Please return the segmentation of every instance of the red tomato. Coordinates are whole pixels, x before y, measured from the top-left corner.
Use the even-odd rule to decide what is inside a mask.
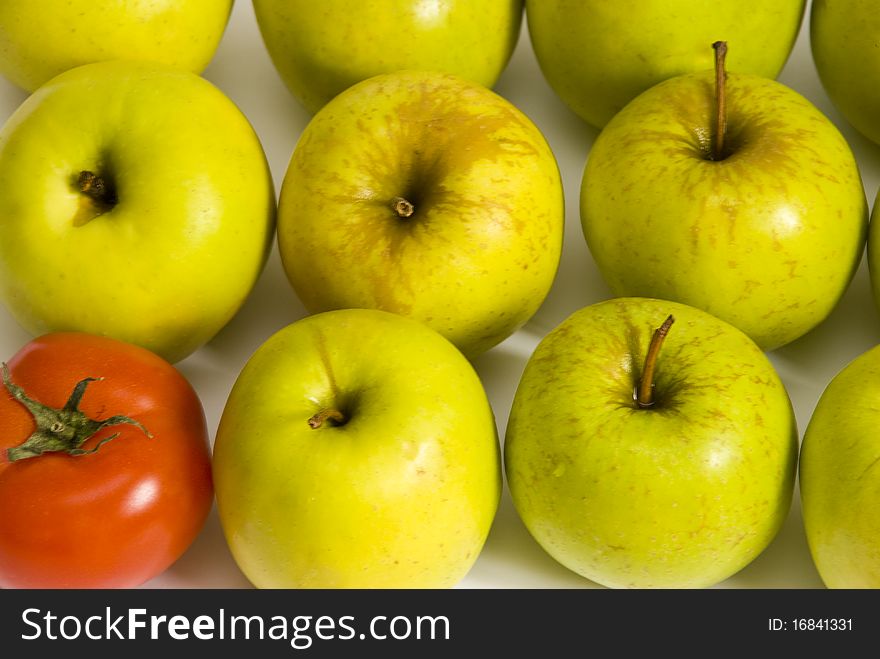
[[[201,529],[214,499],[204,409],[190,384],[172,365],[145,349],[116,340],[79,333],[53,333],[28,342],[8,363],[9,386],[0,385],[0,588],[112,588],[137,586],[162,572],[188,548]],[[25,401],[40,414],[39,404],[69,412],[61,419],[56,412],[42,413],[45,428],[38,438],[53,441],[76,425],[118,417],[119,424],[101,428],[82,444],[78,456],[54,451],[10,461],[29,452],[25,449],[7,450],[26,442],[39,428]],[[16,399],[10,389],[20,391],[26,399]],[[74,407],[84,414],[76,418]]]

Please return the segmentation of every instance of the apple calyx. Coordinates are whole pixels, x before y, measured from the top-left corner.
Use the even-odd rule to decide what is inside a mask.
[[[718,161],[725,159],[724,147],[725,135],[727,127],[726,98],[726,79],[725,62],[727,51],[727,43],[723,41],[715,41],[712,45],[715,52],[715,108],[716,112],[715,123],[715,129],[713,134],[711,160]]]
[[[77,175],[75,188],[81,193],[80,205],[73,221],[74,226],[82,226],[98,216],[111,210],[118,201],[113,186],[107,179],[88,170],[83,170]]]
[[[652,408],[655,402],[653,397],[654,383],[654,373],[657,359],[661,347],[674,321],[674,317],[670,314],[658,329],[654,331],[646,356],[640,379],[634,388],[633,397],[638,409]]]
[[[408,200],[402,197],[395,197],[392,201],[392,208],[399,217],[404,219],[412,216],[415,211],[415,206]]]
[[[308,425],[313,429],[317,429],[322,427],[324,423],[329,421],[334,426],[339,426],[344,425],[347,421],[346,416],[338,410],[331,408],[323,408],[308,419]]]
[[[22,443],[6,450],[6,458],[10,462],[36,457],[44,453],[62,452],[72,456],[77,456],[95,453],[105,444],[118,436],[119,432],[103,439],[92,449],[81,449],[82,445],[100,430],[109,426],[128,424],[139,428],[147,437],[152,438],[152,434],[139,422],[127,416],[117,415],[101,421],[90,418],[77,409],[89,383],[104,379],[90,377],[80,380],[75,386],[65,405],[60,409],[47,406],[29,397],[22,388],[12,382],[7,364],[2,363],[2,380],[7,391],[30,412],[36,425],[36,430]]]

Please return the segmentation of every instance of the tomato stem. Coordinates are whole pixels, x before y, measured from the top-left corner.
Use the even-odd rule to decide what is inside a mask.
[[[79,405],[89,384],[102,379],[90,377],[81,380],[76,384],[63,408],[52,408],[29,397],[23,389],[12,381],[7,364],[2,363],[2,379],[5,387],[12,397],[24,406],[33,417],[36,427],[33,433],[22,443],[6,450],[6,457],[9,462],[35,457],[50,452],[62,452],[72,456],[85,455],[95,453],[105,444],[118,436],[119,431],[101,440],[94,448],[88,449],[81,448],[83,444],[100,430],[106,427],[126,424],[136,426],[148,437],[152,437],[151,433],[139,422],[127,416],[118,415],[99,421],[89,417],[79,410]]]

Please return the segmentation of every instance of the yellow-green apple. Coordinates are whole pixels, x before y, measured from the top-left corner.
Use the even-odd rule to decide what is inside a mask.
[[[640,298],[619,298],[592,305],[574,313],[542,340],[527,364],[514,397],[505,442],[505,469],[514,505],[532,536],[558,562],[583,576],[610,587],[708,587],[730,576],[757,557],[775,536],[790,508],[797,457],[797,429],[789,398],[771,363],[753,341],[734,327],[702,311],[673,302]]]
[[[637,97],[608,124],[593,145],[584,173],[581,194],[581,218],[585,238],[600,270],[615,295],[671,299],[701,308],[742,329],[764,349],[774,349],[803,335],[827,317],[845,291],[861,258],[867,229],[867,203],[856,160],[839,130],[809,101],[780,83],[761,77],[731,73],[727,81],[721,55],[713,83],[712,72],[688,74],[664,81]]]
[[[247,119],[221,91],[197,75],[149,63],[118,61],[85,65],[59,75],[30,96],[7,121],[0,133],[0,295],[16,320],[33,335],[59,330],[75,330],[108,336],[144,346],[171,361],[178,361],[212,338],[238,310],[261,272],[273,234],[275,205],[272,182],[261,144]]]
[[[398,72],[377,76],[346,90],[320,111],[304,130],[292,156],[280,193],[277,242],[287,275],[308,311],[316,312],[342,308],[378,308],[426,322],[470,356],[486,350],[510,335],[533,315],[547,294],[556,273],[561,250],[564,218],[562,186],[555,158],[537,127],[512,104],[482,86],[454,76],[432,72]]]
[[[532,45],[543,73],[560,98],[575,112],[592,125],[602,127],[635,96],[661,81],[682,74],[711,68],[712,61],[706,45],[718,40],[725,40],[732,44],[730,67],[735,71],[775,78],[782,69],[792,49],[802,21],[806,0],[613,0],[526,0],[526,12]]]
[[[867,264],[869,268],[870,280],[875,302],[880,308],[880,203],[880,191],[879,190],[874,201],[868,233],[867,248]]]
[[[500,456],[493,414],[480,380],[467,360],[442,336],[418,322],[377,310],[347,309],[305,317],[275,334],[254,353],[237,379],[224,409],[215,441],[213,463],[219,515],[232,554],[245,575],[258,587],[368,588],[451,587],[465,575],[481,551],[498,506],[501,484]]]
[[[874,0],[813,0],[810,21],[810,40],[813,58],[824,89],[835,106],[853,126],[869,139],[880,145],[880,4]]]
[[[823,581],[829,588],[880,588],[880,517],[876,514],[880,503],[880,446],[880,347],[875,347],[852,361],[828,385],[816,406],[803,439],[800,462],[800,487],[804,525],[812,557]]]
[[[49,0],[4,0],[0,5],[0,73],[25,90],[32,91],[59,73],[81,65],[100,61],[124,59],[154,61],[199,74],[210,62],[222,37],[234,0],[161,0],[139,1],[113,0],[88,0],[84,2]]]
[[[524,0],[363,0],[353,3],[346,0],[254,0],[254,8],[263,39],[275,66],[291,92],[312,114],[340,92],[361,80],[380,74],[402,69],[434,70],[459,75],[491,88],[507,64],[519,36]]]

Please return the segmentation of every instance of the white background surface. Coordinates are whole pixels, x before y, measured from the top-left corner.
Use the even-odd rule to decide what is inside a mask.
[[[534,58],[524,22],[520,41],[509,65],[495,89],[529,115],[546,136],[560,164],[566,195],[566,234],[562,260],[554,287],[541,309],[522,330],[475,361],[495,411],[499,434],[503,438],[511,401],[525,362],[540,339],[575,310],[611,296],[595,267],[582,236],[578,212],[578,197],[583,167],[597,131],[581,121],[558,100],[544,80]],[[237,0],[227,31],[213,61],[203,74],[231,97],[255,126],[268,157],[278,191],[291,153],[309,116],[288,93],[275,71],[261,41],[249,0]],[[305,315],[304,309],[288,285],[275,249],[252,295],[233,321],[209,344],[178,365],[202,397],[212,438],[234,379],[252,352],[275,331]],[[801,339],[770,354],[794,402],[801,437],[823,388],[846,363],[878,342],[880,327],[864,260],[844,299],[825,323]],[[558,564],[533,541],[517,517],[505,486],[500,508],[484,550],[460,588],[596,587]],[[789,588],[822,586],[805,543],[797,491],[790,515],[776,540],[750,565],[719,586],[735,588]],[[250,587],[229,553],[214,510],[199,538],[184,556],[165,573],[148,583],[146,587]],[[858,135],[831,105],[820,84],[809,52],[808,13],[793,53],[779,80],[809,98],[841,129],[857,157],[871,206],[880,183],[880,148]],[[8,359],[31,337],[0,307],[0,358]],[[0,78],[0,120],[5,120],[25,98],[25,94]]]

